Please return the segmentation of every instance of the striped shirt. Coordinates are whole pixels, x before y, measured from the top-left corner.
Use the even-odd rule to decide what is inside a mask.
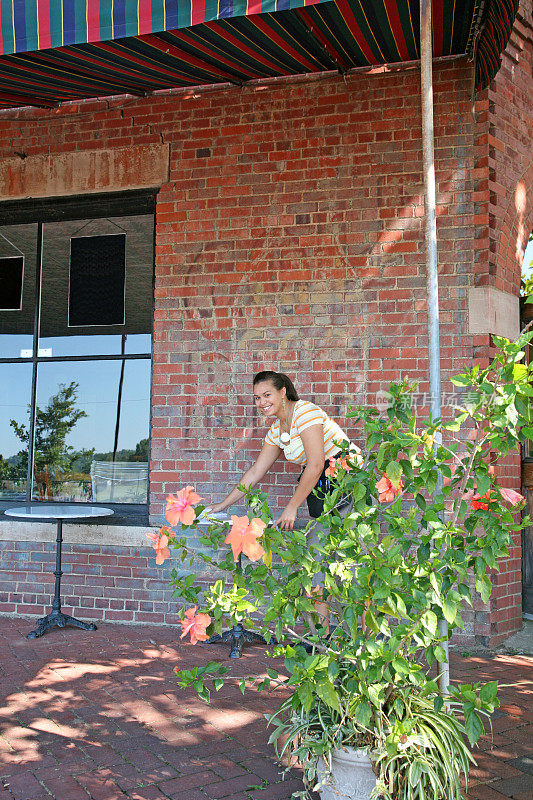
[[[265,438],[266,443],[283,449],[286,460],[303,465],[308,464],[303,443],[300,434],[308,428],[319,424],[323,426],[324,442],[324,454],[326,460],[336,455],[340,451],[335,442],[344,440],[348,441],[348,437],[336,422],[329,418],[325,411],[309,401],[297,400],[294,406],[290,432],[290,439],[287,444],[283,444],[280,439],[280,422],[277,418],[270,428]]]

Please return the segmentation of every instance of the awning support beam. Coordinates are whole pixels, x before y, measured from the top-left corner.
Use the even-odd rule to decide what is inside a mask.
[[[430,409],[433,420],[441,418],[441,387],[438,286],[436,214],[436,187],[434,149],[433,103],[432,58],[433,54],[432,35],[432,17],[431,0],[421,0],[420,7],[421,79],[423,161],[425,212],[425,232],[427,283],[427,309],[429,344],[429,369]],[[439,687],[441,695],[447,694],[450,680],[448,643],[446,638],[442,645],[446,654],[446,662],[440,665]],[[446,620],[439,620],[440,634],[447,637],[448,627]],[[442,475],[439,475],[437,491],[442,487]],[[436,436],[435,441],[436,448],[441,443]]]

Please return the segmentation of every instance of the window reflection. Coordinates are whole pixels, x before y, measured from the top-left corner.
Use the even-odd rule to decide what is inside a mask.
[[[54,356],[133,354],[151,352],[153,277],[153,217],[149,215],[86,220],[72,220],[44,224],[43,229],[43,254],[40,332],[39,347]],[[87,263],[87,291],[95,292],[91,281],[91,270],[96,264],[102,269],[106,259],[111,259],[107,270],[110,278],[110,286],[101,285],[102,303],[88,302],[83,315],[84,325],[69,325],[69,281],[72,253],[76,256],[77,249],[71,247],[73,242],[83,242],[85,248],[82,261],[72,265],[76,272],[75,297],[70,298],[79,305],[90,298],[83,298],[83,263]],[[118,291],[126,307],[119,317],[125,317],[124,324],[102,325],[99,312],[104,301],[109,303]],[[117,276],[111,274],[116,265],[112,263],[113,249],[105,252],[102,243],[120,241],[125,249],[125,290],[117,285]],[[96,248],[92,264],[90,247]],[[90,318],[91,309],[95,312],[92,324]]]
[[[63,501],[84,501],[130,503],[146,503],[148,490],[148,456],[150,363],[149,359],[128,361],[51,362],[38,364],[34,480],[33,499]]]
[[[35,276],[37,237],[37,224],[23,224],[25,225],[0,226],[0,261],[5,268],[18,259],[23,259],[22,303],[20,309],[9,302],[10,310],[0,309],[0,358],[31,358],[33,343],[33,334],[35,311]]]
[[[0,500],[25,500],[28,463],[28,409],[31,397],[32,364],[0,364]]]

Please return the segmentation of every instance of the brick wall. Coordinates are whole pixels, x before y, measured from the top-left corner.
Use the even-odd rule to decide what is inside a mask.
[[[158,193],[156,219],[156,266],[151,485],[151,512],[154,523],[160,518],[165,494],[191,482],[206,499],[220,499],[251,462],[266,431],[251,402],[252,374],[263,368],[281,369],[293,377],[302,396],[316,401],[344,425],[348,402],[374,403],[376,392],[405,376],[421,379],[419,404],[427,388],[427,338],[419,69],[405,69],[267,82],[241,88],[173,91],[146,98],[117,98],[66,105],[54,111],[24,110],[0,113],[0,160],[22,151],[28,156],[93,149],[109,150],[161,143],[170,145],[170,178]],[[470,110],[471,66],[466,60],[434,64],[441,342],[443,387],[446,398],[453,389],[449,379],[486,341],[468,334],[467,291],[474,283],[473,263],[486,273],[490,246],[489,212],[477,207],[488,196],[487,132],[474,123]],[[125,606],[107,607],[106,614],[164,614],[161,609],[126,607],[126,602],[159,603],[159,597],[141,594],[160,591],[152,565],[123,563],[125,555],[92,547],[79,552],[98,573],[87,575],[80,561],[76,571],[85,576],[76,586],[87,599],[87,615],[105,601],[90,586],[111,588],[119,592],[132,589],[123,582],[138,580],[139,597],[104,595]],[[296,470],[280,462],[265,482],[276,506],[291,496]],[[13,549],[22,576],[15,592],[28,599],[24,565],[33,561]],[[113,570],[138,570],[137,575],[109,574],[100,558]],[[485,98],[483,125],[488,126],[490,99]],[[51,558],[50,545],[44,544],[41,558]],[[29,609],[32,601],[7,599]],[[146,556],[132,550],[133,560]]]
[[[218,498],[242,473],[259,447],[265,428],[251,404],[251,377],[264,366],[284,370],[294,377],[302,396],[312,398],[343,423],[349,401],[368,403],[393,379],[419,376],[426,391],[427,357],[419,89],[419,69],[408,68],[397,71],[288,81],[224,90],[180,91],[143,99],[120,98],[66,105],[54,112],[25,110],[0,114],[0,158],[24,151],[27,156],[95,148],[126,148],[162,142],[170,144],[170,180],[159,192],[157,205],[151,504],[153,519],[160,513],[165,494],[190,481],[208,498]],[[473,254],[472,223],[473,124],[469,102],[471,66],[465,61],[435,65],[435,104],[442,362],[445,392],[452,390],[447,377],[471,356],[472,340],[467,334],[466,300]],[[275,499],[287,499],[294,483],[294,469],[280,463],[267,482]]]
[[[152,513],[158,513],[165,493],[189,479],[209,498],[221,497],[231,481],[239,477],[260,445],[265,428],[251,404],[251,377],[262,368],[281,369],[294,377],[302,396],[313,399],[342,421],[349,401],[372,403],[376,392],[403,375],[426,377],[427,367],[420,121],[418,69],[393,74],[361,75],[209,94],[174,104],[174,110],[157,123],[152,113],[135,112],[136,125],[148,122],[164,137],[172,136],[171,184],[160,192],[157,217],[156,351],[154,369],[154,401]],[[473,123],[469,111],[470,67],[464,63],[436,68],[436,141],[440,250],[442,362],[445,389],[451,389],[446,377],[471,354],[472,339],[466,334],[466,296],[473,250],[471,185]],[[280,463],[267,482],[274,498],[287,499],[294,483],[294,469]]]
[[[477,125],[475,151],[476,161],[474,174],[475,268],[475,285],[490,285],[514,295],[518,295],[523,257],[528,238],[533,229],[533,172],[531,134],[533,128],[532,109],[532,0],[522,0],[511,38],[503,55],[501,69],[487,90],[481,94],[476,105]],[[486,619],[484,630],[486,638],[495,645],[521,626],[522,611],[521,596],[521,536],[514,535],[509,557],[501,561],[499,574],[494,576],[495,587],[489,613],[480,612]],[[501,485],[520,490],[520,454],[517,450],[500,465],[497,478]],[[486,364],[493,353],[489,335],[475,339],[474,357]],[[476,633],[481,634],[481,624],[476,624]]]
[[[62,554],[62,611],[83,620],[129,623],[177,624],[178,619],[175,606],[170,597],[169,585],[171,568],[179,566],[172,558],[161,567],[156,566],[153,551],[149,548],[71,544],[64,544]],[[42,616],[50,610],[54,590],[55,542],[0,541],[0,614],[35,615]]]

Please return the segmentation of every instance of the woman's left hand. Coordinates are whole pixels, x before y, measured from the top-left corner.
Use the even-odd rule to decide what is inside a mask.
[[[294,523],[296,519],[297,511],[297,507],[293,507],[290,503],[284,510],[281,515],[275,523],[281,530],[293,530]]]

